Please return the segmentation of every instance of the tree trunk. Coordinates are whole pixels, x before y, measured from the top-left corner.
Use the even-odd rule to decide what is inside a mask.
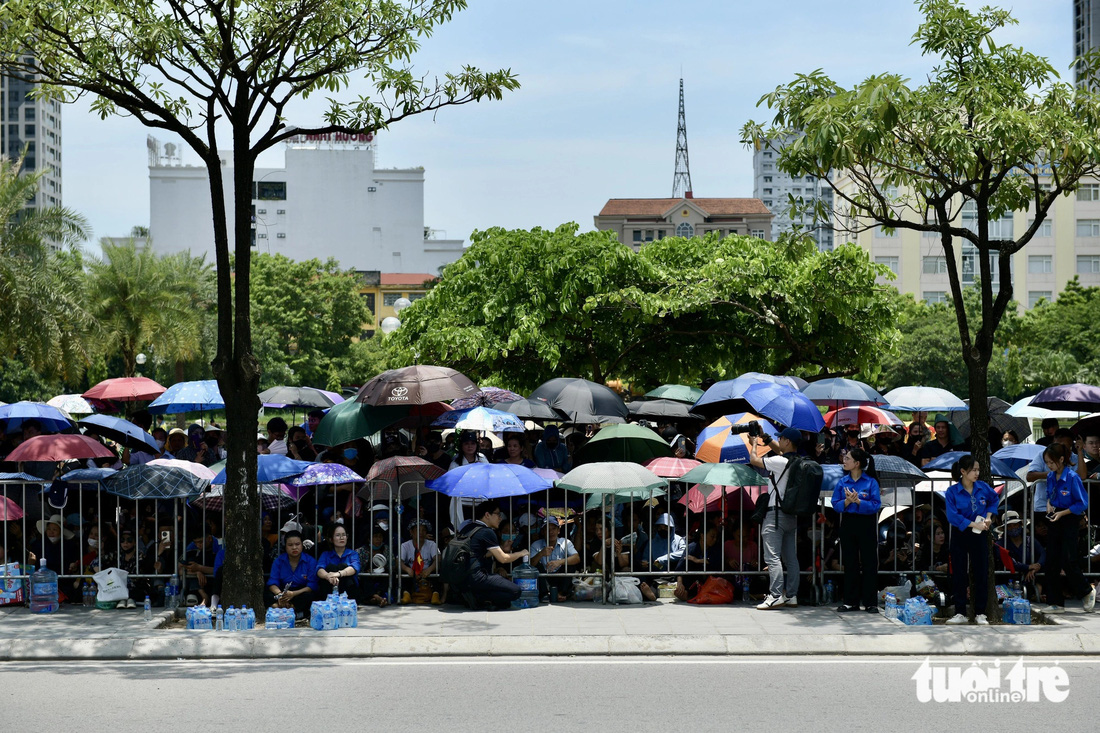
[[[989,355],[982,349],[974,348],[973,353],[964,355],[964,360],[968,369],[971,454],[981,468],[981,479],[993,485],[990,464],[991,454],[987,436],[989,424],[988,397],[988,369]],[[975,613],[985,613],[991,622],[1000,619],[995,590],[995,550],[991,531],[987,536],[988,567],[987,590],[987,605],[985,609],[974,608]],[[979,335],[978,342],[983,344],[986,340]],[[992,341],[991,335],[987,341]]]

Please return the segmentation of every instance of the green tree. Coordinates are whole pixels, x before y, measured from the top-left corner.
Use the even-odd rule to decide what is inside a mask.
[[[137,354],[147,350],[172,364],[190,359],[200,351],[203,315],[210,305],[212,270],[203,257],[193,258],[184,253],[160,257],[149,247],[138,248],[132,240],[119,245],[101,241],[103,259],[89,259],[88,299],[89,308],[97,323],[98,334],[104,353],[120,355],[125,376],[135,375]]]
[[[0,59],[13,73],[30,74],[40,81],[37,94],[68,100],[82,94],[92,94],[92,108],[103,116],[131,115],[145,125],[175,134],[204,162],[210,186],[217,274],[218,338],[213,370],[226,401],[227,437],[226,536],[237,550],[226,558],[224,595],[227,603],[259,605],[261,589],[260,500],[254,488],[259,374],[251,337],[251,193],[257,157],[298,134],[373,133],[409,117],[467,103],[501,98],[504,92],[518,88],[516,77],[508,70],[483,72],[469,65],[439,78],[414,75],[411,60],[424,40],[466,6],[465,0],[409,0],[380,3],[363,0],[70,0],[8,0],[0,5]],[[288,106],[312,94],[326,95],[329,104],[323,122],[296,128],[287,122]],[[352,74],[362,75],[369,90],[344,102],[336,98],[349,90]],[[226,180],[219,148],[232,147],[232,180]],[[34,55],[26,55],[27,39],[33,39]]]
[[[1078,381],[1095,383],[1100,380],[1100,343],[1095,337],[1092,325],[1100,308],[1100,287],[1082,287],[1076,277],[1067,284],[1055,301],[1042,303],[1024,314],[1021,327],[1021,341],[1027,344],[1025,355],[1025,371],[1029,391],[1036,391],[1054,385]]]
[[[760,99],[776,112],[772,127],[749,121],[742,130],[742,140],[753,146],[790,135],[796,139],[778,154],[778,168],[792,175],[812,175],[827,180],[834,191],[834,212],[826,212],[822,203],[793,202],[800,211],[811,210],[818,220],[834,214],[836,228],[856,233],[873,228],[914,230],[936,234],[945,252],[975,434],[986,433],[989,365],[996,347],[996,332],[1013,299],[1010,259],[1032,239],[1057,198],[1075,189],[1082,177],[1096,173],[1100,154],[1100,102],[1095,94],[1062,81],[1046,59],[996,40],[995,32],[1016,22],[1007,11],[987,7],[973,12],[957,0],[920,0],[924,19],[912,41],[938,62],[922,86],[911,86],[899,74],[877,74],[846,90],[819,70],[801,76]],[[966,310],[957,256],[961,245],[974,248],[981,306],[973,316]],[[1032,224],[1015,239],[1000,238],[991,226],[1009,212],[1028,209]],[[979,442],[974,451],[988,478],[988,446]],[[993,267],[998,275],[1000,290],[993,289]]]
[[[448,363],[480,379],[526,391],[554,376],[580,376],[600,382],[615,377],[639,383],[692,382],[710,374],[749,369],[849,372],[873,366],[893,337],[893,320],[885,290],[873,283],[880,271],[859,248],[843,247],[827,254],[796,238],[774,243],[743,237],[668,238],[645,245],[637,253],[607,232],[577,233],[577,224],[566,224],[553,231],[492,229],[472,234],[472,245],[460,260],[448,266],[431,292],[402,313],[402,327],[388,339],[399,360]]]
[[[78,245],[88,234],[87,223],[78,213],[59,207],[36,209],[28,206],[36,194],[42,174],[20,175],[23,161],[0,158],[0,222],[6,223],[0,230],[0,299],[4,315],[0,322],[0,354],[10,357],[44,375],[77,379],[87,364],[86,334],[90,322],[84,307]]]
[[[351,344],[371,321],[371,314],[359,292],[359,280],[353,271],[342,270],[336,260],[321,261],[316,259],[298,262],[281,255],[254,253],[252,257],[252,301],[253,337],[262,372],[261,388],[283,384],[327,387],[331,373],[348,358]]]
[[[384,343],[384,338],[381,332],[376,331],[373,337],[355,341],[350,345],[347,356],[340,360],[335,382],[340,386],[351,385],[361,385],[377,374],[408,362],[394,362]]]

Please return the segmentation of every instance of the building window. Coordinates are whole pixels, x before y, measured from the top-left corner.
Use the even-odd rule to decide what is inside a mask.
[[[922,259],[922,273],[932,275],[945,274],[948,272],[946,256],[924,256]]]
[[[410,302],[414,302],[424,298],[426,295],[426,293],[410,293],[408,297]]]
[[[764,202],[763,203],[766,207],[771,208],[774,202],[770,199],[766,199],[762,201]]]
[[[1034,308],[1040,301],[1050,302],[1052,299],[1052,291],[1028,291],[1028,309]]]
[[[1076,223],[1076,236],[1082,238],[1091,238],[1100,237],[1100,219],[1078,219]]]
[[[402,293],[383,293],[383,305],[387,307],[393,307],[400,298],[402,297]]]
[[[256,247],[256,230],[252,228],[251,233],[251,239],[250,243],[251,247]]]
[[[771,183],[772,181],[772,177],[770,176],[764,176],[763,178],[763,182],[767,183]]]
[[[1028,274],[1048,274],[1052,273],[1052,255],[1028,255]]]
[[[768,151],[763,152],[763,157],[766,159],[771,159],[772,157],[772,152]]]
[[[261,233],[257,235],[259,239],[265,239],[267,238],[267,234],[265,233]]]
[[[31,124],[26,124],[24,127],[24,137],[30,138],[35,136],[35,125]]]
[[[277,215],[285,215],[286,211],[285,209],[278,209],[277,211]]]
[[[666,232],[663,230],[657,230],[657,239],[659,240],[663,239],[666,235]]]
[[[895,275],[899,275],[900,262],[900,258],[896,256],[886,256],[882,257],[875,257],[875,264],[885,265]]]
[[[751,229],[750,235],[755,238],[762,239],[765,237],[765,233],[763,229]]]
[[[1085,202],[1100,201],[1100,184],[1094,183],[1089,184],[1083,184],[1078,188],[1077,195],[1077,200]]]
[[[694,230],[691,224],[684,222],[676,226],[676,235],[679,237],[689,238],[694,236]]]
[[[655,230],[645,230],[644,241],[649,242],[654,241]]]
[[[1035,238],[1048,238],[1052,237],[1052,221],[1047,217],[1039,226],[1035,234]],[[1034,219],[1029,219],[1027,223],[1029,230],[1034,223]]]
[[[276,235],[278,239],[285,239],[286,237],[286,233],[282,232],[280,232]]]
[[[27,121],[32,121],[36,120],[36,111],[34,107],[26,107],[24,111],[24,119]]]
[[[888,232],[880,226],[874,228],[874,238],[897,238],[897,230],[895,229]]]
[[[362,293],[361,296],[363,299],[367,308],[373,316],[376,312],[376,302],[374,293]]]
[[[1078,274],[1100,274],[1100,255],[1078,255],[1076,259]]]
[[[929,304],[935,304],[948,302],[947,292],[943,291],[924,291],[922,295],[924,301]]]
[[[287,186],[286,182],[274,181],[261,181],[256,183],[256,199],[261,200],[286,200],[287,196]]]
[[[639,242],[643,241],[642,236],[642,230],[633,230],[632,234],[632,238],[634,242]]]
[[[764,188],[762,192],[766,195],[771,195],[774,189],[770,188]]]
[[[267,213],[267,210],[265,209],[260,209],[259,208],[258,213],[262,215]]]

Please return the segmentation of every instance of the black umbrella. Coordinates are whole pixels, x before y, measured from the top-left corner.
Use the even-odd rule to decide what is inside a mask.
[[[481,391],[474,382],[456,370],[445,367],[426,365],[417,365],[404,368],[386,371],[364,384],[355,398],[358,402],[376,406],[398,406],[421,405],[433,402],[448,401],[471,396]]]
[[[1030,419],[1008,415],[1005,411],[1010,408],[1011,404],[997,397],[988,397],[987,401],[990,425],[995,428],[1002,434],[1012,429],[1022,439],[1031,433]],[[954,411],[949,414],[949,419],[958,429],[963,438],[969,438],[971,434],[970,419],[970,411]],[[970,400],[964,400],[969,405]]]
[[[543,399],[551,406],[566,414],[573,422],[582,424],[624,422],[629,415],[626,405],[616,392],[603,385],[579,378],[555,378],[538,387],[530,396],[530,400]]]
[[[706,419],[701,415],[690,412],[690,405],[681,402],[668,399],[656,399],[630,402],[627,406],[630,415],[641,418],[648,417],[676,419]]]
[[[343,400],[333,399],[334,393],[328,393],[317,388],[292,386],[276,386],[263,391],[258,395],[262,403],[266,405],[280,405],[288,407],[331,408]]]
[[[516,401],[497,403],[493,409],[510,413],[526,420],[563,421],[567,419],[563,414],[551,407],[545,400],[537,399],[521,399]]]

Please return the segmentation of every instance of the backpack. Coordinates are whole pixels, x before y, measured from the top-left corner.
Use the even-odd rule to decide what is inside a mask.
[[[799,456],[790,459],[788,466],[789,474],[785,491],[781,501],[777,503],[785,514],[801,517],[811,516],[818,508],[823,477],[823,470],[817,462],[805,457]]]
[[[471,565],[474,559],[471,554],[470,542],[478,527],[474,527],[465,532],[457,534],[453,537],[444,549],[440,558],[439,574],[442,581],[457,589],[464,586],[470,574]]]

